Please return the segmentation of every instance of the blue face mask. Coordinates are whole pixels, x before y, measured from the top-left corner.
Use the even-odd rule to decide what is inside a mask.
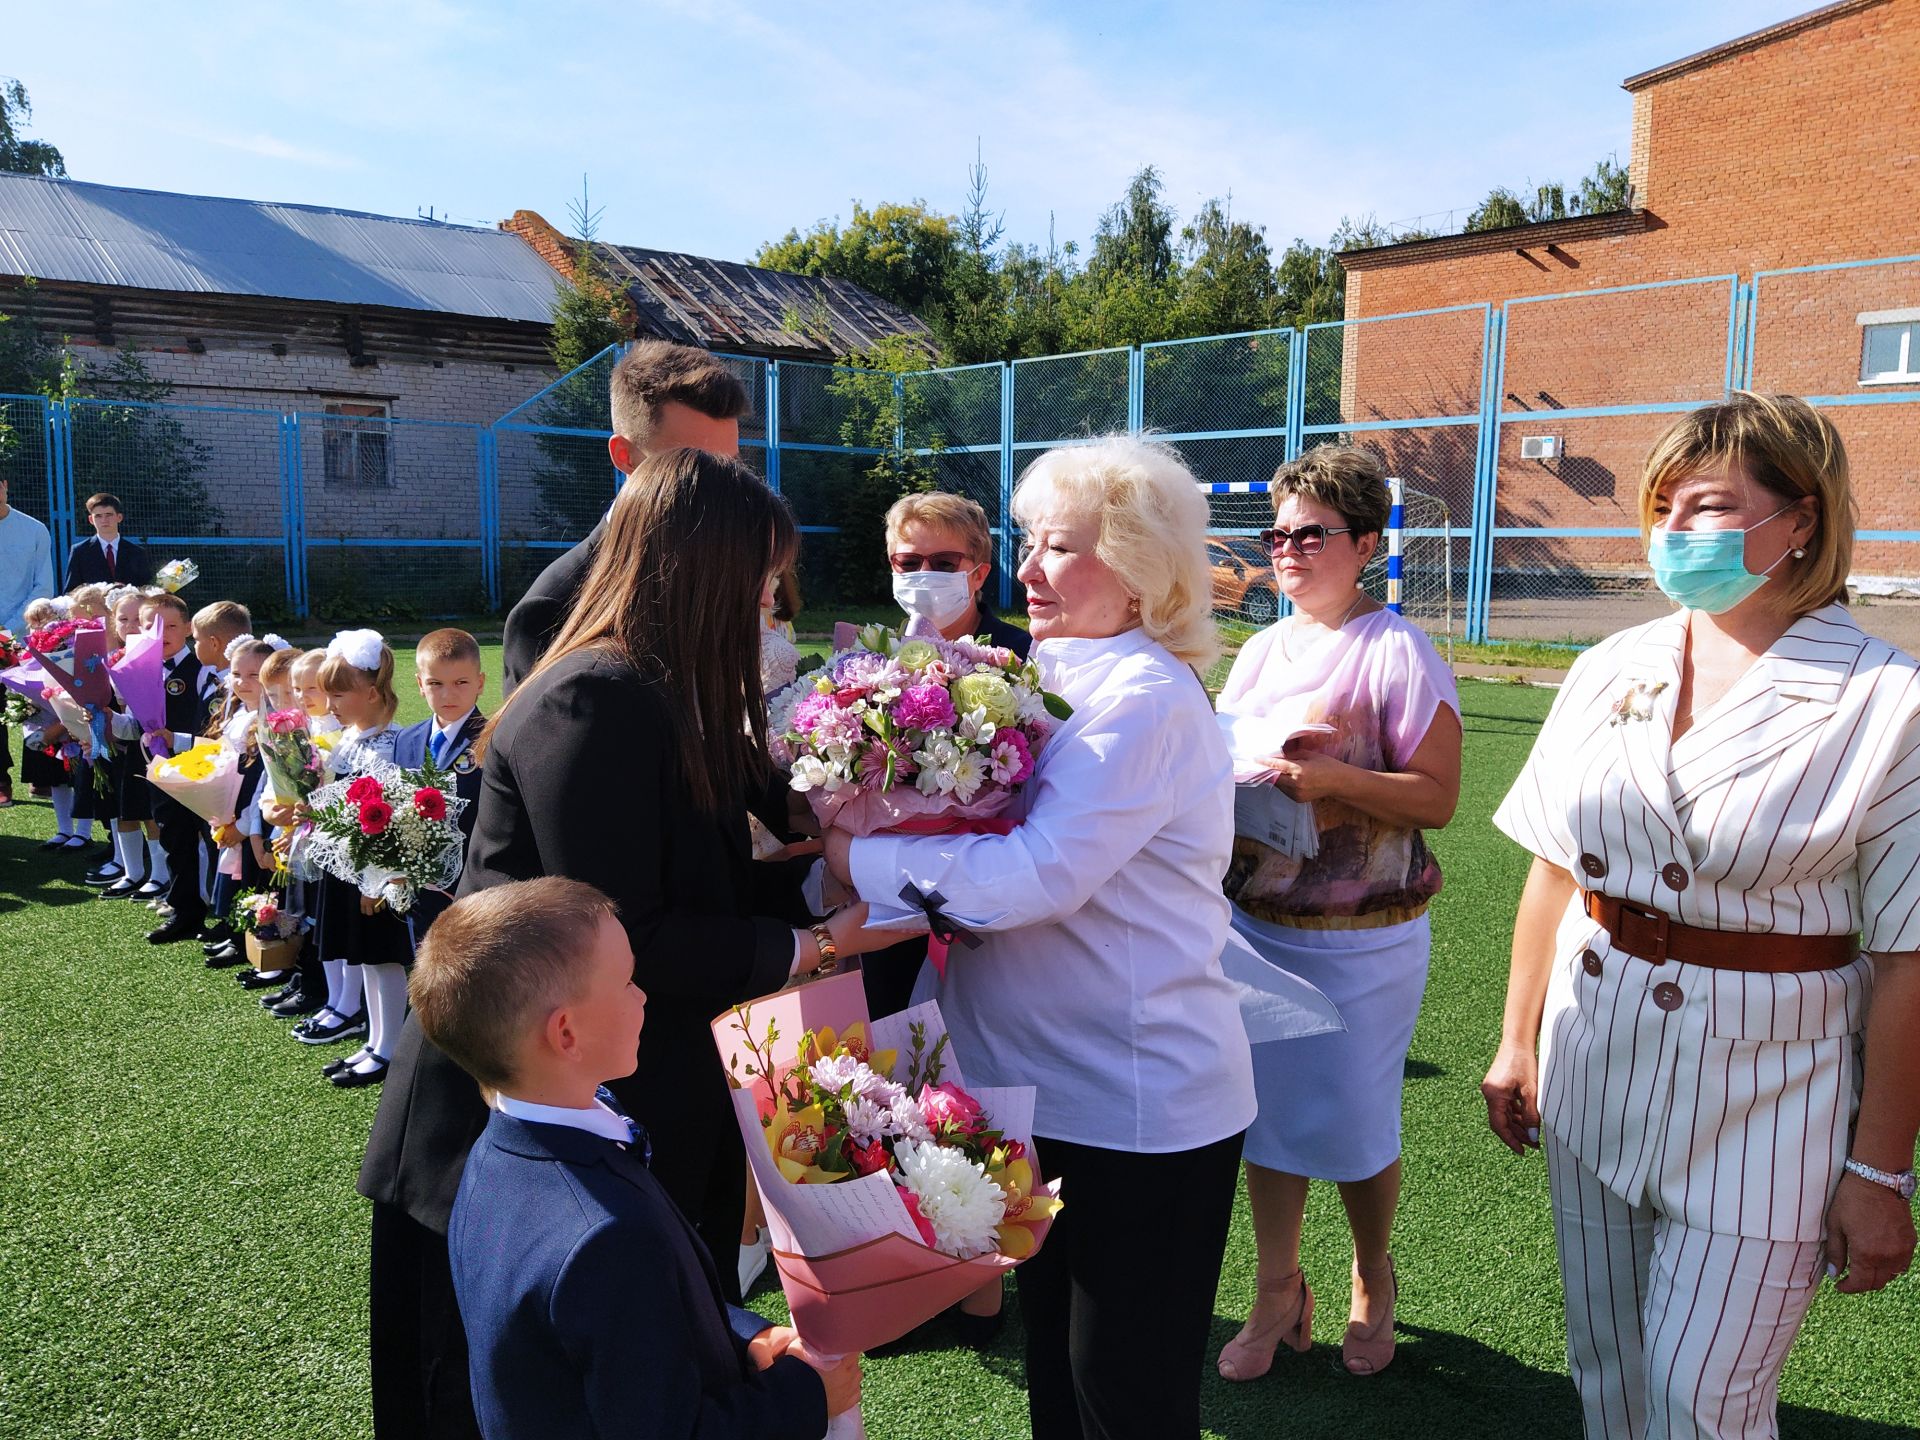
[[[1747,570],[1744,561],[1745,535],[1791,509],[1790,504],[1746,529],[1675,531],[1662,527],[1653,529],[1648,555],[1657,587],[1679,606],[1712,614],[1721,614],[1742,602],[1765,584],[1768,573],[1786,557],[1786,552],[1765,572],[1756,574]]]

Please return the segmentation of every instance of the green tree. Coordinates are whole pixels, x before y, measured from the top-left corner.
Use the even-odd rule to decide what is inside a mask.
[[[1629,208],[1633,199],[1633,190],[1627,169],[1618,163],[1617,155],[1610,155],[1597,162],[1594,168],[1580,183],[1575,202],[1578,213],[1592,215]]]
[[[945,308],[953,263],[960,249],[955,218],[932,211],[923,200],[904,204],[884,203],[870,209],[855,201],[850,222],[844,228],[836,221],[820,221],[804,232],[792,228],[781,239],[761,246],[753,263],[787,273],[846,279],[930,322]]]
[[[561,378],[543,398],[534,416],[537,424],[569,433],[538,433],[534,438],[540,456],[532,470],[547,538],[576,538],[590,531],[610,500],[614,476],[604,448],[612,424],[609,390],[612,355],[592,366],[587,363],[632,335],[631,313],[624,295],[608,275],[595,247],[601,210],[592,207],[585,177],[580,198],[570,204],[573,264],[568,281],[557,281],[549,355]]]
[[[1514,192],[1507,187],[1501,186],[1493,189],[1469,215],[1464,225],[1465,232],[1477,232],[1511,227],[1528,223],[1530,218],[1526,206]]]
[[[1184,262],[1179,275],[1179,327],[1189,334],[1218,334],[1264,328],[1274,323],[1281,292],[1275,263],[1262,228],[1233,218],[1228,204],[1216,199],[1207,201],[1180,234]]]
[[[62,178],[67,175],[63,156],[55,146],[45,141],[23,139],[20,132],[31,117],[32,109],[28,93],[23,83],[16,79],[0,80],[0,173],[39,175]]]

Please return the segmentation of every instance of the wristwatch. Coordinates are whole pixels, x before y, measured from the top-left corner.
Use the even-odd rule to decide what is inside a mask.
[[[810,930],[816,942],[820,955],[820,962],[815,973],[824,974],[834,973],[838,967],[837,947],[827,926],[823,923],[815,923],[810,926]]]
[[[1892,1190],[1904,1200],[1912,1201],[1918,1187],[1913,1170],[1896,1173],[1883,1171],[1848,1157],[1844,1163],[1845,1170],[1873,1184]]]

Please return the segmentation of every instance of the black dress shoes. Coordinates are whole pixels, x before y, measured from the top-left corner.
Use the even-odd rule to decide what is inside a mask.
[[[174,918],[146,935],[148,942],[155,945],[171,944],[197,938],[199,931],[198,925],[184,924]]]
[[[230,943],[213,949],[206,956],[204,961],[205,967],[211,970],[229,969],[246,963],[245,956]]]
[[[109,900],[132,899],[146,882],[145,877],[137,879],[131,876],[126,876],[102,889],[98,898]]]
[[[124,869],[116,862],[108,861],[87,872],[83,878],[85,884],[94,887],[112,886],[124,878]]]
[[[378,1085],[383,1081],[389,1067],[386,1058],[371,1054],[368,1058],[377,1062],[375,1068],[368,1070],[349,1068],[339,1071],[328,1077],[334,1086],[345,1089]]]

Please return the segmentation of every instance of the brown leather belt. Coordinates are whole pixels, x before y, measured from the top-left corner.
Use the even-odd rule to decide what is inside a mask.
[[[1718,969],[1762,973],[1805,973],[1839,968],[1852,962],[1859,952],[1857,935],[1798,935],[1711,930],[1684,924],[1659,911],[1590,891],[1583,891],[1585,913],[1606,931],[1616,949],[1659,965],[1669,960]]]

